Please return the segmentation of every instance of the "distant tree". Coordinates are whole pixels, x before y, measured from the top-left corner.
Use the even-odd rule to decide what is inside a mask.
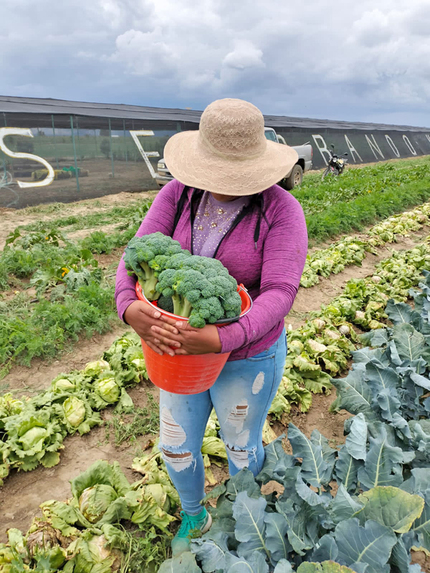
[[[103,138],[100,144],[100,150],[104,156],[108,159],[110,158],[110,143],[108,138]]]

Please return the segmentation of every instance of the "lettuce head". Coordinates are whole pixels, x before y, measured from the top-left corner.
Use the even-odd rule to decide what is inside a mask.
[[[96,381],[94,386],[97,394],[101,398],[106,402],[110,404],[116,403],[119,399],[120,395],[120,387],[116,382],[113,374],[107,375],[97,380]]]
[[[70,425],[74,428],[78,428],[86,418],[86,410],[84,402],[80,399],[74,396],[70,396],[72,397],[67,398],[63,404],[63,408],[65,417]]]
[[[117,494],[114,488],[109,485],[99,483],[91,487],[85,489],[82,493],[79,499],[79,508],[81,512],[88,521],[93,524],[98,522],[103,516],[112,503],[118,498]]]

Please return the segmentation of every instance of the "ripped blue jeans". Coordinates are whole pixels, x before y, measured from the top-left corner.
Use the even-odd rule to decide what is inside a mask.
[[[226,446],[230,475],[234,475],[241,469],[246,467],[256,475],[262,468],[265,456],[262,441],[262,430],[269,409],[282,378],[286,355],[286,335],[284,330],[277,342],[267,350],[247,359],[227,362],[216,382],[208,391],[193,395],[179,395],[160,390],[160,449],[171,479],[179,494],[184,511],[189,514],[198,514],[201,510],[200,502],[204,496],[205,475],[201,447],[208,419],[214,407],[220,424],[222,438]]]

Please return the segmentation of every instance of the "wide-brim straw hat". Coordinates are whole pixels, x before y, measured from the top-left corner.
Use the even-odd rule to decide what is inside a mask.
[[[168,169],[175,179],[190,187],[225,195],[244,196],[258,193],[278,182],[288,174],[298,160],[298,153],[289,146],[267,140],[264,131],[264,118],[259,109],[247,101],[227,98],[214,101],[204,111],[201,116],[199,130],[179,132],[171,137],[165,145],[164,158]]]

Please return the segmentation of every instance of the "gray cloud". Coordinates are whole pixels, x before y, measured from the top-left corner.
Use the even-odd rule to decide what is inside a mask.
[[[428,106],[430,95],[430,45],[428,38],[430,7],[427,0],[363,0],[359,3],[349,0],[337,4],[326,0],[310,0],[303,5],[289,0],[281,3],[277,0],[202,0],[198,4],[192,0],[64,0],[58,2],[51,0],[2,0],[0,7],[0,41],[3,48],[0,64],[1,92],[5,95],[19,95],[203,109],[213,99],[221,97],[240,97],[251,100],[266,113],[325,118],[429,125]]]

